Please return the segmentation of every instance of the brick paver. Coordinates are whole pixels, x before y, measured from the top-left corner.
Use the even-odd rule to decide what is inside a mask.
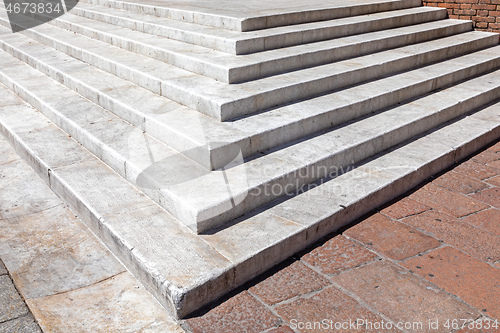
[[[435,184],[441,186],[448,189],[459,193],[466,194],[474,193],[481,190],[485,189],[489,187],[486,183],[456,172],[450,171],[439,177],[432,182]]]
[[[477,323],[500,318],[500,215],[498,189],[500,182],[500,144],[499,142],[425,184],[414,192],[387,205],[357,224],[345,230],[342,235],[334,235],[292,260],[244,287],[235,296],[211,308],[206,313],[187,320],[186,330],[194,332],[269,332],[277,333],[305,332],[398,332],[396,325],[406,325],[405,332],[500,333],[500,327],[479,328],[456,326],[452,319],[470,319]],[[328,325],[352,320],[355,326],[361,318],[373,323],[390,323],[392,329],[361,326],[336,329]]]
[[[327,241],[326,243],[304,255],[301,259],[306,263],[314,267],[322,273],[327,275],[336,274],[344,270],[353,268],[374,260],[377,258],[377,255],[356,243],[347,239],[343,235],[338,235]]]
[[[384,209],[380,212],[392,218],[396,219],[400,219],[409,216],[413,215],[418,214],[431,209],[431,207],[418,202],[407,197],[405,197]]]
[[[442,244],[436,239],[426,235],[404,224],[390,220],[389,218],[379,213],[377,213],[346,231],[344,235],[357,240],[360,242],[392,259],[398,260],[402,260],[433,248],[440,246]]]
[[[475,257],[488,262],[495,262],[500,260],[500,237],[487,231],[475,227],[456,218],[437,211],[429,211],[421,214],[403,219],[402,221],[407,224],[433,236]]]
[[[277,313],[290,323],[292,328],[297,328],[301,331],[306,332],[316,332],[335,331],[335,325],[345,325],[339,327],[338,331],[361,332],[367,332],[371,331],[364,326],[365,322],[377,323],[381,323],[383,318],[371,311],[343,292],[334,287],[329,287],[311,297],[303,299],[299,299],[287,304],[281,305],[276,308]],[[377,332],[396,332],[399,330],[387,329],[381,329]]]
[[[451,247],[444,247],[430,252],[422,256],[407,260],[403,265],[412,270],[418,275],[422,277],[450,293],[456,295],[479,310],[484,314],[500,320],[500,273],[498,269],[467,255],[460,251]]]
[[[454,169],[454,171],[470,177],[476,179],[483,180],[498,175],[498,169],[471,160],[466,162],[465,162],[460,165]]]
[[[194,333],[199,333],[204,332],[209,333],[216,332],[220,333],[247,332],[260,332],[280,325],[281,320],[277,317],[267,308],[250,295],[246,290],[231,298],[202,316],[186,320]]]
[[[443,322],[450,320],[464,318],[479,318],[479,312],[444,292],[436,288],[430,283],[410,273],[400,266],[390,262],[386,261],[370,264],[359,269],[340,274],[334,281],[357,295],[371,306],[397,323],[411,323],[409,327],[399,326],[411,332],[447,332],[446,328],[440,326],[437,330],[429,329],[429,323],[435,321]]]
[[[13,332],[20,333],[40,333],[41,331],[39,327],[28,308],[16,289],[8,274],[9,273],[0,259],[0,332],[4,332],[9,333]]]

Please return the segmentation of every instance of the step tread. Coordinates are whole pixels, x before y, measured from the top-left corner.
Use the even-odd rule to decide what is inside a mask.
[[[60,110],[73,126],[68,126],[56,121],[62,118],[59,114],[51,118],[104,161],[166,208],[195,231],[222,223],[217,219],[228,220],[257,207],[276,197],[272,194],[248,200],[247,195],[252,191],[276,184],[287,185],[290,180],[299,181],[291,187],[299,187],[322,177],[320,173],[298,180],[297,173],[312,166],[332,165],[345,163],[352,156],[348,154],[337,161],[331,159],[345,153],[378,137],[389,137],[396,129],[405,127],[440,111],[435,108],[444,104],[449,107],[456,104],[456,96],[467,97],[490,91],[500,86],[499,72],[495,72],[415,101],[341,127],[321,135],[269,153],[258,158],[222,171],[209,172],[191,162],[165,145],[151,138],[140,130],[119,119],[114,119],[110,113],[99,107],[92,108],[75,92],[65,87],[20,61],[4,53],[4,63],[10,65],[1,72],[24,89],[29,89],[31,95],[56,106],[67,106],[74,96],[81,99],[71,110]],[[366,157],[388,147],[368,148],[363,154],[357,154],[357,158]],[[175,179],[170,179],[167,168],[175,171]],[[151,178],[151,172],[158,172],[162,178],[158,179],[155,173]],[[408,118],[401,116],[402,111],[410,114]],[[477,79],[480,84],[471,89]],[[235,201],[240,201],[240,206],[235,206]],[[230,191],[227,190],[229,180]]]
[[[102,16],[106,17],[112,23],[144,32],[161,35],[174,39],[216,49],[233,54],[239,54],[250,53],[310,42],[345,36],[356,33],[369,32],[368,27],[363,30],[362,23],[387,20],[401,20],[400,18],[417,14],[436,13],[436,17],[446,18],[438,15],[438,12],[447,12],[441,8],[429,7],[419,7],[337,19],[296,25],[273,28],[248,32],[240,32],[209,27],[196,24],[141,14],[119,9],[92,5],[81,2],[70,12],[76,15],[97,19]],[[376,29],[391,27],[398,23],[385,26],[379,23]],[[340,27],[351,27],[345,31]],[[370,30],[375,30],[374,23]],[[420,21],[412,21],[413,25]]]
[[[273,266],[323,236],[341,227],[357,217],[413,187],[423,180],[491,141],[500,135],[500,105],[497,104],[399,147],[363,164],[362,168],[350,172],[279,204],[268,210],[243,220],[213,234],[200,236],[194,235],[138,191],[55,126],[49,126],[43,116],[26,104],[21,108],[14,108],[19,118],[7,117],[11,106],[24,103],[11,94],[9,107],[6,98],[1,99],[0,123],[3,132],[37,171],[43,165],[45,172],[38,172],[47,181],[48,168],[51,172],[50,187],[74,208],[89,226],[165,306],[181,317],[204,305]],[[69,154],[58,154],[59,160],[54,164],[53,147],[45,144],[47,138],[63,151],[81,150],[86,157],[76,164]],[[355,190],[361,182],[364,187],[363,191]],[[2,96],[8,91],[0,86]]]

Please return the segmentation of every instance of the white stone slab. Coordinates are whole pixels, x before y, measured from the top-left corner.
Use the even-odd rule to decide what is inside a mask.
[[[77,15],[135,30],[209,48],[233,54],[247,54],[261,51],[314,42],[356,34],[427,22],[446,18],[446,12],[443,8],[425,7],[419,7],[352,17],[268,29],[249,32],[240,32],[225,30],[184,22],[135,13],[129,11],[93,5],[81,2],[71,10],[71,14]]]

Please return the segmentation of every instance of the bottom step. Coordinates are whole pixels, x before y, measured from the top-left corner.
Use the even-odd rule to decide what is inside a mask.
[[[500,104],[495,104],[427,133],[422,136],[339,172],[335,177],[293,197],[243,217],[228,226],[204,235],[197,235],[157,205],[43,116],[4,87],[0,85],[0,131],[58,195],[66,201],[127,267],[172,314],[182,318],[270,268],[329,233],[345,225],[356,218],[412,188],[427,178],[500,137]]]

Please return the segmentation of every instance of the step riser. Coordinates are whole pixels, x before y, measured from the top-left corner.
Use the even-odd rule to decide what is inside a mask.
[[[308,30],[285,33],[280,33],[276,35],[264,37],[256,37],[249,40],[234,40],[219,38],[209,35],[202,35],[187,31],[180,30],[147,22],[143,22],[125,17],[118,17],[95,11],[78,8],[78,5],[70,12],[73,14],[130,29],[154,35],[158,35],[193,44],[215,49],[220,51],[237,55],[248,54],[268,50],[327,40],[352,35],[410,25],[438,20],[446,18],[447,14],[446,10],[440,11],[423,12],[401,16],[396,20],[392,17],[388,18],[378,19],[373,21],[348,24],[340,28],[339,26],[331,27],[317,28],[313,30]]]
[[[366,4],[355,6],[328,9],[259,17],[242,20],[228,17],[213,16],[209,14],[190,12],[162,7],[157,7],[134,3],[129,3],[120,1],[98,0],[84,0],[81,2],[97,5],[114,8],[127,10],[132,12],[168,18],[170,19],[210,26],[218,28],[240,31],[250,31],[288,25],[328,20],[344,17],[352,16],[416,7],[421,5],[420,0],[413,0],[393,1],[384,3]]]
[[[257,63],[228,69],[200,62],[199,59],[188,57],[180,53],[138,42],[132,39],[125,38],[69,22],[63,17],[50,22],[52,25],[75,32],[84,36],[99,40],[132,52],[138,53],[192,72],[210,77],[219,81],[227,83],[239,83],[296,70],[372,53],[379,51],[444,37],[472,30],[472,22],[466,22],[461,25],[436,28],[428,31],[388,37],[373,41],[321,50]],[[64,52],[68,52],[68,44],[62,44],[56,39],[48,37],[36,31],[28,30],[24,34],[40,42]],[[70,55],[75,56],[81,56],[82,50],[75,49]],[[36,19],[45,19],[40,15],[31,15]],[[3,20],[2,24],[8,28],[9,22]],[[94,60],[91,64],[100,64],[100,60]],[[21,23],[17,25],[22,27]]]
[[[327,159],[312,163],[305,168],[297,170],[290,174],[284,176],[249,191],[249,195],[238,205],[232,209],[212,219],[208,219],[198,223],[197,233],[204,232],[242,215],[249,211],[264,205],[280,197],[285,194],[274,195],[273,191],[275,187],[292,192],[325,177],[334,172],[347,169],[351,166],[369,157],[379,153],[389,148],[451,120],[469,111],[496,100],[500,94],[500,86],[485,93],[433,114],[369,140],[331,156]],[[209,216],[214,214],[202,212],[200,216]],[[302,175],[309,175],[307,178]]]

